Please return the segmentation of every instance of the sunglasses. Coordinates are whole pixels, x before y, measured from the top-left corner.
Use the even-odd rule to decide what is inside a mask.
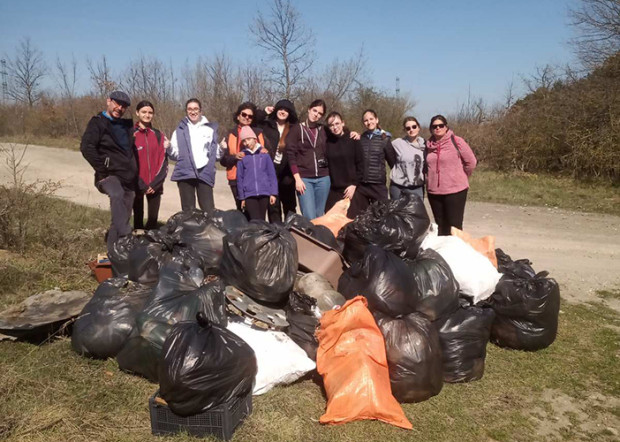
[[[414,125],[409,126],[405,126],[405,130],[407,131],[414,130],[418,128],[418,126],[414,124]]]
[[[250,114],[243,112],[241,112],[240,115],[244,118],[249,119],[253,119],[254,114]]]
[[[431,128],[433,130],[438,129],[442,129],[446,127],[446,125],[444,124],[434,124],[436,125],[432,125]]]

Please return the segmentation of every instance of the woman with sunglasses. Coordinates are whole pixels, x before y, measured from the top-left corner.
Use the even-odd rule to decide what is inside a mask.
[[[424,197],[424,174],[425,140],[419,135],[420,131],[420,126],[418,120],[412,116],[407,116],[403,122],[403,126],[405,133],[404,137],[396,139],[392,143],[396,156],[395,166],[391,169],[389,193],[392,200],[400,198],[401,195],[405,193],[419,196],[422,200]]]
[[[308,107],[306,121],[291,126],[286,141],[288,158],[293,175],[302,215],[310,220],[323,215],[330,187],[330,181],[328,165],[326,157],[326,135],[325,130],[320,121],[326,111],[326,104],[322,99],[316,99]]]
[[[228,182],[236,204],[237,210],[242,211],[241,202],[238,197],[237,178],[237,162],[244,158],[245,154],[243,151],[244,147],[242,145],[240,135],[242,128],[253,124],[254,119],[257,108],[255,104],[251,102],[244,102],[238,106],[237,110],[233,115],[234,128],[230,130],[221,145],[222,151],[222,156],[219,163],[226,168]],[[266,145],[262,130],[258,128],[254,128],[257,138],[258,143],[265,148]]]
[[[476,167],[477,161],[473,151],[463,138],[456,136],[448,126],[447,119],[441,115],[437,115],[431,118],[430,128],[431,136],[427,143],[427,192],[434,218],[439,230],[439,235],[450,235],[452,226],[462,230],[464,212],[469,185],[468,178]]]
[[[358,183],[347,216],[353,218],[360,214],[372,203],[376,201],[384,201],[388,199],[388,192],[386,184],[386,176],[385,161],[390,167],[394,166],[396,158],[395,152],[391,142],[391,134],[381,129],[379,125],[379,119],[376,112],[368,108],[363,114],[362,121],[366,129],[360,138],[357,157],[358,161],[357,168]]]

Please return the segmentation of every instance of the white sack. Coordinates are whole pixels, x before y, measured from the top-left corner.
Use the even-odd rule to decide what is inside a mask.
[[[429,230],[428,234],[422,243],[421,248],[425,249],[430,248],[438,252],[447,262],[460,286],[460,293],[473,298],[475,304],[490,297],[500,279],[501,275],[488,259],[460,238],[453,236],[437,236],[437,228],[434,223]]]
[[[283,332],[260,330],[242,322],[236,322],[230,319],[227,328],[242,339],[254,350],[257,360],[258,370],[252,395],[264,394],[277,385],[290,384],[317,367],[315,362],[310,359],[302,348]]]

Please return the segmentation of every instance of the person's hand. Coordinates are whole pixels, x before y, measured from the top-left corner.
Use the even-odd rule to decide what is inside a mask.
[[[155,190],[151,187],[149,186],[145,193],[148,195],[154,194],[155,192]]]
[[[170,146],[170,142],[168,138],[164,135],[164,140],[163,145],[165,149],[168,149]]]
[[[350,133],[350,138],[355,140],[359,140],[361,137],[361,136],[358,132],[352,131]]]
[[[242,200],[241,203],[241,208],[244,209],[245,209],[246,205],[246,204],[245,200]]]
[[[245,153],[241,152],[239,152],[235,154],[236,159],[239,160],[243,159],[245,157]]]
[[[301,178],[295,178],[295,183],[296,191],[301,195],[303,195],[305,192],[306,188],[305,184]]]
[[[344,198],[352,199],[356,189],[356,187],[355,185],[351,185],[347,187],[344,192]]]
[[[270,201],[270,205],[274,205],[276,202],[276,196],[272,195],[270,197],[269,203]]]
[[[227,148],[227,143],[225,138],[224,138],[220,141],[219,146],[222,150],[223,150]]]
[[[274,112],[275,107],[273,106],[266,106],[264,110],[265,110],[265,112],[269,115]]]
[[[260,151],[260,153],[267,153],[268,155],[269,151],[263,146]]]

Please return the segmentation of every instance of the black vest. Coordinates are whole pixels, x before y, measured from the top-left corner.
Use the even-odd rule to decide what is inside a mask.
[[[363,166],[362,175],[359,180],[364,183],[377,183],[386,184],[385,151],[386,143],[390,143],[390,138],[379,136],[374,136],[370,139],[363,135],[359,142],[361,147],[363,158]]]

